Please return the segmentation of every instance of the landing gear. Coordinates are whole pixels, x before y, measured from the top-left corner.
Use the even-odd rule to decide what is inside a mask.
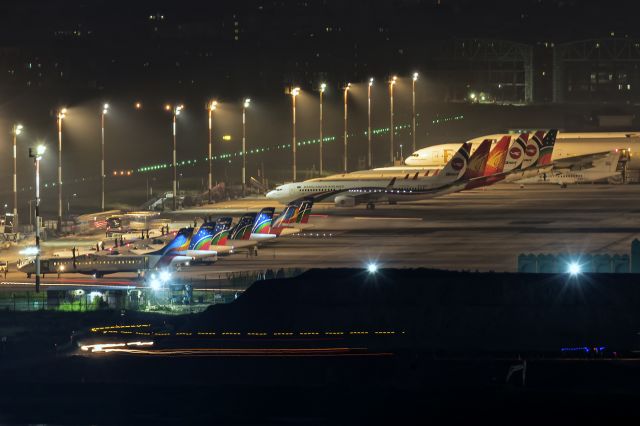
[[[389,201],[389,205],[396,205],[397,203],[397,201]]]
[[[374,210],[375,208],[375,204],[373,203],[367,203],[366,208],[368,210]]]

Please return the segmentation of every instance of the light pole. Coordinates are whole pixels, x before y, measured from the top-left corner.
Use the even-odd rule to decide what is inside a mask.
[[[101,114],[101,210],[104,211],[105,209],[105,153],[105,116],[109,109],[109,103],[104,103]]]
[[[368,128],[367,132],[368,140],[368,168],[371,169],[372,167],[372,146],[371,123],[371,92],[374,80],[374,79],[370,77],[367,90],[367,100],[368,122]]]
[[[394,111],[393,90],[397,80],[397,76],[393,76],[389,81],[390,105],[390,159],[392,166],[394,159]]]
[[[246,110],[250,105],[251,99],[247,97],[244,101],[242,111],[242,196],[245,197],[246,185]]]
[[[177,210],[177,156],[176,149],[177,145],[176,130],[176,119],[184,107],[183,105],[178,105],[172,108],[168,103],[165,107],[165,110],[172,111],[172,125],[173,147],[173,155],[172,159],[173,169],[173,210]]]
[[[320,153],[319,162],[319,173],[321,177],[323,173],[323,95],[326,88],[326,83],[321,83],[319,92],[319,149]]]
[[[215,111],[217,107],[217,101],[214,100],[209,103],[207,107],[208,113],[208,168],[208,194],[209,204],[212,200],[211,198],[212,184],[212,125],[213,111]]]
[[[67,108],[63,108],[57,113],[58,135],[58,217],[57,228],[60,233],[62,230],[62,122],[65,117],[67,112]]]
[[[13,215],[14,213],[13,224],[14,228],[17,229],[18,223],[18,214],[17,207],[18,203],[17,198],[17,136],[21,134],[23,127],[21,124],[15,124],[12,129],[13,141]]]
[[[412,152],[416,152],[416,114],[415,93],[415,84],[418,78],[418,73],[414,72],[412,80]]]
[[[343,89],[344,105],[344,139],[343,170],[346,174],[348,170],[348,158],[347,160],[348,152],[348,92],[352,83],[348,83]]]
[[[300,87],[290,88],[290,93],[292,100],[292,180],[294,183],[297,179],[297,149],[296,126],[296,99],[300,92]]]
[[[36,292],[39,292],[40,288],[40,223],[41,223],[39,207],[40,201],[40,161],[45,152],[46,148],[44,145],[39,145],[34,152],[33,148],[29,148],[29,157],[34,158],[36,178],[35,188],[36,186],[35,211],[35,230],[36,248],[35,271],[35,278]]]

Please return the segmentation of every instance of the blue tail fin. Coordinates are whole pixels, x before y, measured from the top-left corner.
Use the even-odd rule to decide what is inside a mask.
[[[188,250],[190,240],[194,230],[193,228],[181,228],[177,233],[173,240],[171,241],[161,249],[148,254],[153,255],[165,255],[170,254],[177,251]]]
[[[240,221],[236,225],[230,232],[230,236],[229,239],[234,240],[245,240],[250,238],[251,230],[256,217],[257,213],[248,213],[241,217]]]
[[[268,207],[262,209],[258,214],[254,222],[253,227],[251,231],[252,234],[269,234],[271,230],[271,224],[275,210],[275,207]]]
[[[192,237],[188,247],[189,250],[206,250],[209,244],[215,233],[216,223],[210,222],[202,225],[199,229],[197,233]]]

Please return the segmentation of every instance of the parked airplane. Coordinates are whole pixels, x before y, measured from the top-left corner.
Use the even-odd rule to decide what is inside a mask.
[[[193,257],[176,254],[188,247],[189,241],[193,232],[192,228],[183,228],[176,235],[174,239],[161,249],[144,255],[105,255],[89,254],[64,258],[53,257],[41,260],[41,274],[62,273],[75,273],[88,274],[100,278],[107,274],[127,272],[135,272],[139,274],[145,271],[170,267],[178,268],[183,265],[188,265]],[[35,261],[32,260],[21,265],[18,269],[29,277],[35,272]]]
[[[624,149],[630,152],[640,152],[640,133],[628,132],[593,132],[577,133],[559,132],[557,136],[557,142],[550,162],[578,157]],[[405,161],[406,167],[443,167],[459,147],[459,143],[447,143],[421,148],[410,155]],[[505,134],[495,134],[476,138],[467,141],[472,144],[472,153],[483,139],[499,140]],[[639,168],[640,164],[633,156],[630,160],[630,168]]]
[[[624,157],[625,151],[612,151],[599,158],[593,159],[590,164],[572,168],[560,168],[555,166],[553,170],[525,179],[517,181],[521,184],[532,183],[547,183],[558,184],[562,187],[566,187],[568,184],[585,183],[603,181],[616,182],[614,183],[622,182],[620,162],[626,161]],[[592,153],[589,157],[596,157]]]
[[[287,203],[309,199],[316,201],[333,198],[336,206],[350,207],[363,203],[367,203],[367,208],[374,208],[375,203],[419,200],[430,198],[440,189],[457,181],[465,175],[470,160],[469,153],[470,145],[466,143],[459,148],[457,152],[439,173],[422,177],[418,171],[410,178],[399,179],[395,177],[390,180],[384,179],[368,179],[348,174],[344,174],[314,179],[302,182],[284,184],[269,192],[266,197],[283,203]]]

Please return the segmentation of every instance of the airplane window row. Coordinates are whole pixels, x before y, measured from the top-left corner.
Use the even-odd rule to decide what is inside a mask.
[[[97,264],[95,265],[102,264],[133,264],[140,263],[140,261],[130,260],[114,260],[112,261],[100,261],[80,262],[76,262],[76,265],[92,265]],[[71,261],[68,261],[64,262],[53,262],[53,266],[60,266],[72,264],[74,263]]]

